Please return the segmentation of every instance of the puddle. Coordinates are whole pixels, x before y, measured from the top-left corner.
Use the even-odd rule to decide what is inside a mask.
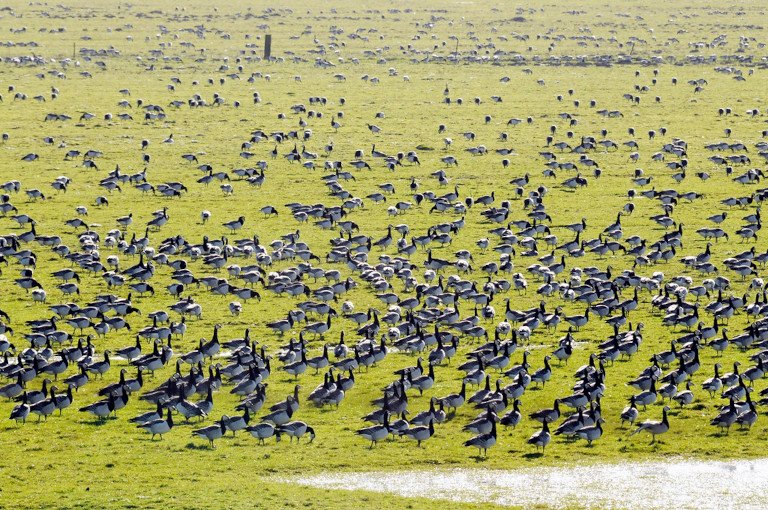
[[[695,461],[683,459],[671,459],[665,462],[647,462],[610,465],[527,468],[516,470],[451,469],[447,470],[411,470],[395,472],[344,473],[312,476],[289,482],[318,488],[385,492],[405,497],[422,497],[472,503],[490,503],[528,507],[539,505],[556,508],[568,507],[605,508],[681,509],[720,510],[737,507],[741,510],[766,508],[768,493],[768,459],[745,461]]]

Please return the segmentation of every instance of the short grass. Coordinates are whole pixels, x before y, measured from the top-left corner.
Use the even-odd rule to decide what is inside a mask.
[[[378,239],[392,222],[408,223],[414,236],[457,215],[431,213],[426,202],[396,219],[386,216],[387,204],[413,199],[407,185],[416,177],[423,191],[446,192],[458,184],[461,198],[496,193],[496,203],[515,197],[510,180],[531,173],[528,191],[546,185],[552,232],[562,241],[572,237],[563,226],[587,217],[586,239],[596,237],[623,209],[636,167],[653,176],[655,188],[702,192],[703,200],[679,203],[672,217],[684,225],[684,247],[670,263],[637,270],[642,273],[688,274],[699,284],[703,277],[682,267],[679,256],[703,252],[704,242],[694,231],[709,224],[705,217],[724,210],[721,199],[751,195],[758,186],[740,186],[709,161],[705,144],[725,140],[724,128],[750,148],[751,165],[734,167],[734,176],[763,163],[753,145],[762,139],[765,116],[748,117],[745,110],[762,107],[761,29],[751,24],[757,12],[718,14],[701,2],[669,10],[626,3],[624,18],[595,2],[584,6],[585,14],[569,14],[565,3],[514,13],[505,6],[447,4],[407,11],[406,3],[392,3],[399,12],[344,1],[311,7],[295,3],[266,12],[244,4],[168,6],[71,4],[71,9],[18,3],[0,19],[2,29],[28,29],[7,35],[14,43],[36,41],[38,47],[2,47],[3,58],[34,54],[50,59],[46,66],[5,64],[0,70],[3,83],[16,89],[3,93],[0,117],[9,140],[2,146],[0,180],[20,179],[23,190],[39,188],[49,199],[31,203],[23,193],[10,197],[20,212],[34,217],[39,234],[58,234],[75,251],[77,234],[63,224],[80,204],[89,206],[88,222],[104,237],[119,216],[133,212],[134,222],[125,234],[141,236],[152,212],[167,205],[171,221],[159,232],[149,232],[152,246],[177,234],[194,243],[227,235],[229,241],[257,234],[263,244],[294,230],[322,258],[338,233],[295,222],[283,205],[290,202],[339,204],[321,184],[322,169],[311,171],[268,155],[274,144],[265,141],[249,149],[257,155],[249,162],[239,157],[239,146],[258,128],[266,132],[300,130],[300,116],[313,132],[306,149],[318,153],[332,140],[336,147],[328,159],[350,162],[356,149],[404,152],[418,148],[421,166],[407,165],[390,173],[372,160],[373,170],[352,170],[357,180],[343,185],[353,196],[365,197],[387,181],[397,190],[385,206],[371,203],[349,215],[364,233]],[[406,354],[392,353],[382,364],[358,375],[358,383],[337,410],[303,405],[296,417],[314,426],[318,437],[311,445],[284,442],[260,447],[246,433],[220,440],[213,451],[190,433],[198,424],[180,423],[159,442],[128,425],[126,418],[149,408],[134,397],[118,418],[99,423],[74,409],[97,400],[98,380],[77,392],[74,407],[41,423],[0,424],[2,501],[15,507],[317,506],[436,506],[441,503],[369,494],[330,492],[262,481],[267,477],[289,479],[310,472],[475,466],[514,468],[575,461],[589,463],[687,456],[724,459],[762,457],[766,430],[763,416],[751,430],[721,434],[708,424],[723,401],[710,399],[696,386],[696,404],[671,414],[672,430],[654,445],[620,427],[618,416],[633,390],[625,384],[676,337],[650,309],[650,296],[641,292],[641,304],[629,319],[646,325],[639,355],[608,367],[603,411],[606,435],[592,446],[555,439],[542,456],[524,442],[538,427],[527,419],[514,431],[505,429],[486,460],[461,445],[470,435],[460,430],[477,412],[461,407],[420,450],[407,441],[385,442],[372,449],[353,433],[394,371],[416,361]],[[182,340],[174,340],[174,352],[188,352],[219,323],[223,339],[241,336],[245,328],[272,353],[299,329],[280,339],[264,325],[294,309],[298,301],[261,290],[262,302],[248,302],[239,318],[227,313],[228,299],[193,288],[190,292],[205,310]],[[577,144],[581,136],[606,136],[619,144],[620,150],[591,154],[604,172],[598,181],[583,168],[590,186],[570,193],[559,184],[574,173],[558,170],[556,179],[545,179],[540,156],[554,125],[554,140]],[[554,398],[569,395],[573,372],[612,331],[594,319],[575,336],[580,343],[568,365],[556,368],[544,389],[529,388],[522,400],[525,413],[551,405]],[[186,152],[224,172],[268,159],[267,181],[260,189],[235,181],[233,197],[195,182],[203,174],[179,157]],[[177,200],[141,193],[126,184],[122,192],[107,193],[97,183],[118,165],[124,174],[143,170],[142,154],[150,154],[149,182],[182,181],[190,190]],[[12,316],[17,348],[25,348],[25,321],[52,315],[14,283],[19,267],[13,259],[0,278],[6,296],[0,307]],[[451,258],[457,249],[472,249],[476,271],[466,277],[484,283],[480,265],[497,258],[494,252],[480,253],[474,243],[496,225],[483,222],[478,206],[465,213],[467,225],[447,248],[433,247],[436,256]],[[733,283],[731,294],[742,296],[749,282],[725,271],[720,261],[749,247],[734,234],[752,207],[731,210],[723,226],[732,241],[715,243],[713,260]],[[454,368],[473,345],[465,339],[456,360],[436,370],[436,385],[422,396],[410,395],[412,415],[427,407],[430,398],[459,390],[462,375]],[[157,294],[132,298],[144,315],[129,317],[135,330],[147,325],[146,313],[171,306],[169,268],[160,266],[152,282]],[[638,198],[634,215],[622,217],[626,237],[637,234],[654,241],[665,232],[647,218],[662,211],[654,201]],[[688,178],[678,185],[665,165],[650,158],[675,137],[688,141]],[[35,276],[48,292],[48,304],[64,301],[49,273],[70,264],[32,243],[38,258]],[[501,318],[505,296],[517,310],[538,306],[537,282],[524,271],[535,259],[513,260],[532,285],[526,294],[510,293],[496,297],[497,321],[483,323],[490,332]],[[730,348],[721,359],[706,348],[695,383],[710,377],[716,360],[728,371],[736,359],[749,366],[748,355]],[[566,56],[628,54],[631,48],[634,65],[578,65]],[[530,348],[535,369],[564,332],[535,332]],[[621,256],[567,260],[567,266],[630,269],[632,258]],[[126,297],[129,289],[108,289],[99,275],[84,275],[80,305],[107,291]],[[275,369],[269,381],[269,405],[289,395],[296,381]],[[686,55],[753,55],[751,63],[685,64]],[[62,157],[68,149],[104,151],[94,171]],[[227,98],[223,107],[173,108],[167,103],[199,95],[211,104],[215,92]],[[442,189],[431,176],[446,153],[456,155],[460,166],[447,169],[451,185]],[[354,301],[357,310],[382,306],[362,283],[342,299]],[[133,334],[119,331],[95,342],[99,352],[131,344]],[[204,426],[235,408],[226,385],[215,397],[215,410]],[[144,121],[136,100],[163,106],[168,116],[164,121]],[[254,62],[267,32],[283,62]],[[354,324],[340,317],[324,340],[336,343],[342,330],[353,337]],[[708,41],[724,32],[729,45],[696,51],[688,42]],[[488,62],[441,62],[457,44],[462,57],[472,54]],[[323,378],[309,371],[298,379],[305,397]],[[114,45],[121,55],[84,57],[79,48],[104,49]],[[547,308],[561,305],[567,314],[583,313],[584,307],[547,297]],[[220,223],[246,215],[245,228],[232,236]],[[56,193],[49,185],[60,174],[73,179],[67,193]],[[299,103],[324,114],[321,119],[294,114],[289,107]],[[742,313],[729,321],[729,335],[736,335],[748,322]],[[746,82],[714,69],[732,64],[745,72]],[[493,150],[504,147],[516,149],[507,169]],[[634,163],[622,143],[638,140],[640,160]],[[114,382],[125,363],[117,359],[102,383]],[[281,213],[265,220],[257,211],[264,205],[275,205]],[[463,149],[484,144],[492,154],[473,157]],[[50,112],[73,116],[69,122],[43,122]],[[521,201],[513,201],[511,219],[525,219]],[[215,274],[199,262],[188,261],[196,275]],[[2,219],[3,233],[22,233],[10,219]],[[313,65],[315,56],[338,64],[327,70]],[[621,110],[623,118],[603,118],[596,110]],[[699,94],[686,82],[702,78],[708,83]],[[54,69],[66,72],[67,79],[35,75]],[[509,118],[530,118],[533,123],[507,127]],[[344,112],[338,132],[329,126],[336,112]],[[173,371],[167,366],[148,385],[165,380]],[[658,403],[640,417],[660,419]],[[38,162],[19,162],[28,151],[40,154]],[[108,208],[92,205],[99,194],[109,197]],[[737,54],[739,35],[755,37]],[[625,92],[642,97],[639,106],[621,98]],[[663,127],[668,133],[649,141],[647,132]],[[326,106],[308,105],[313,96],[327,97]],[[566,112],[579,121],[573,127],[558,114]],[[705,183],[694,177],[699,170],[713,174]],[[311,356],[320,352],[322,340],[311,341]],[[213,214],[207,226],[199,218],[204,208]],[[577,162],[579,155],[564,153],[557,160]],[[174,92],[166,90],[172,76],[181,79]],[[293,266],[296,261],[276,262],[273,271]],[[718,116],[717,108],[733,108],[732,116]],[[187,30],[204,25],[204,39]],[[380,134],[368,132],[367,123],[380,125]],[[412,261],[421,266],[427,255],[419,252]],[[121,268],[138,262],[121,255]],[[286,141],[278,150],[284,155],[294,144]],[[0,413],[10,413],[13,404],[1,403]],[[13,100],[14,92],[27,93],[28,100]],[[393,290],[404,295],[401,281],[394,280]],[[247,80],[255,71],[272,78]],[[476,134],[473,143],[460,134],[469,130]],[[59,88],[58,99],[50,99],[51,86]],[[79,122],[84,110],[97,117]],[[117,252],[102,247],[102,259]],[[125,111],[135,120],[116,120]],[[125,97],[134,108],[117,106]],[[330,39],[331,27],[344,28]],[[316,36],[326,52],[317,53]],[[755,249],[766,249],[761,235]],[[173,133],[174,144],[161,143]],[[526,22],[508,21],[519,14]]]

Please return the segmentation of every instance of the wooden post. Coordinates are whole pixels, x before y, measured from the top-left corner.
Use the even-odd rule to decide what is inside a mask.
[[[271,38],[272,40],[271,34],[267,34],[266,36],[265,34],[264,49],[264,59],[268,61],[271,55]]]

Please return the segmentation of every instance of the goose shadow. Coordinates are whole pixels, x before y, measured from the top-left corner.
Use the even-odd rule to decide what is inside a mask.
[[[118,419],[115,417],[108,417],[110,418],[103,419],[85,420],[81,422],[83,425],[94,426],[96,427],[104,425],[112,421]]]

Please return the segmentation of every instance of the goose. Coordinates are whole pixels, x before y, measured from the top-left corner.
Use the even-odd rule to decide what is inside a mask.
[[[250,420],[250,415],[248,410],[246,407],[244,414],[240,416],[235,416],[231,417],[227,415],[223,415],[219,423],[223,424],[226,429],[233,432],[233,437],[235,437],[236,431],[245,429],[247,427]]]
[[[224,436],[226,431],[226,427],[223,421],[219,421],[217,425],[212,425],[199,429],[192,431],[192,436],[195,436],[207,439],[210,443],[210,447],[214,449],[214,440],[220,438]]]
[[[309,433],[310,437],[309,443],[313,442],[316,436],[313,428],[301,421],[293,421],[280,426],[276,429],[281,433],[285,434],[292,438],[297,438],[297,444],[300,439],[305,433]]]
[[[417,440],[417,447],[421,447],[421,442],[426,441],[434,435],[434,420],[430,416],[426,426],[422,425],[411,427],[401,433],[409,439]]]
[[[159,435],[162,441],[162,435],[169,432],[173,427],[173,421],[170,407],[167,412],[167,418],[164,420],[161,418],[141,424],[137,425],[137,428],[142,428],[152,433],[151,440],[154,440],[155,435]]]
[[[459,407],[460,407],[465,403],[466,387],[466,382],[462,382],[462,387],[460,393],[453,393],[439,399],[438,398],[438,402],[446,407],[455,411]]]
[[[639,405],[643,405],[644,411],[648,405],[655,402],[657,398],[657,393],[655,385],[655,380],[651,379],[651,384],[649,389],[641,392],[633,396],[635,404]]]
[[[680,405],[682,409],[684,405],[692,403],[694,399],[694,396],[690,389],[695,385],[689,380],[686,384],[686,390],[678,393],[671,398],[677,401]]]
[[[735,361],[733,371],[732,373],[728,373],[719,378],[722,384],[722,387],[730,387],[735,385],[739,382],[741,377],[739,373],[738,368],[741,364],[739,361]],[[717,372],[717,366],[716,369]]]
[[[89,372],[95,375],[100,375],[103,379],[103,375],[110,369],[111,364],[109,358],[110,353],[111,355],[111,350],[104,350],[104,360],[102,361],[94,362],[84,365],[84,368]]]
[[[588,446],[591,446],[591,443],[601,437],[603,432],[602,426],[601,424],[606,422],[602,418],[598,418],[595,425],[587,427],[583,427],[575,432],[577,436],[588,441]]]
[[[537,450],[540,446],[543,452],[546,446],[550,443],[551,439],[551,435],[548,426],[548,422],[544,420],[541,430],[536,432],[528,438],[527,443],[536,446]]]
[[[47,416],[53,413],[56,409],[55,396],[56,386],[52,386],[50,390],[50,397],[30,405],[30,412],[38,414],[38,422],[41,418],[45,417],[47,422]]]
[[[628,422],[629,424],[633,424],[636,420],[638,416],[639,412],[636,406],[635,399],[634,395],[630,397],[630,405],[623,410],[620,415],[621,419],[621,424],[623,428],[624,422]]]
[[[711,425],[719,427],[721,430],[724,429],[728,432],[731,425],[736,422],[739,415],[736,408],[733,397],[731,399],[728,408],[722,411],[711,421]]]
[[[115,398],[113,394],[110,394],[107,399],[98,401],[92,404],[79,409],[80,412],[87,412],[92,414],[101,420],[103,420],[114,411],[115,403]],[[169,410],[169,417],[170,415],[170,408]]]
[[[259,444],[264,445],[265,443],[265,439],[275,436],[277,442],[279,442],[281,438],[280,430],[275,428],[271,423],[261,423],[260,424],[248,426],[245,430],[249,432],[253,437],[259,439]]]
[[[555,399],[553,408],[539,410],[530,414],[529,417],[534,420],[538,421],[542,423],[551,423],[559,419],[560,415],[559,404],[559,399]]]
[[[309,368],[313,368],[316,370],[315,375],[319,373],[319,369],[320,370],[328,366],[329,362],[328,353],[328,344],[325,344],[323,348],[323,354],[306,360],[306,364]]]
[[[30,407],[27,401],[27,394],[25,391],[22,395],[21,403],[17,404],[12,410],[9,419],[15,420],[18,425],[19,420],[23,423],[25,423],[30,411]]]
[[[630,437],[644,430],[648,432],[652,435],[652,440],[651,444],[655,443],[655,436],[668,432],[670,428],[667,414],[670,409],[669,406],[664,406],[663,411],[663,416],[662,421],[647,420],[640,425],[630,436]]]
[[[534,372],[531,376],[531,381],[541,385],[543,387],[548,380],[550,379],[552,372],[551,368],[549,364],[551,357],[547,355],[544,358],[544,367]]]
[[[765,374],[765,368],[764,363],[762,357],[757,357],[757,365],[749,368],[744,371],[742,375],[742,378],[749,381],[752,386],[754,381],[762,378]]]
[[[301,359],[289,364],[282,367],[283,370],[294,377],[297,381],[299,375],[305,372],[308,366],[305,352],[302,348],[301,353]]]
[[[496,426],[496,422],[492,420],[491,423],[491,432],[480,434],[470,439],[464,443],[464,446],[473,447],[478,449],[478,457],[482,449],[483,453],[483,457],[487,457],[487,450],[493,446],[496,442],[497,437]]]
[[[24,393],[26,396],[27,402],[31,405],[35,404],[39,402],[48,397],[49,391],[48,386],[52,381],[47,378],[43,380],[42,386],[40,390],[25,391]]]
[[[85,385],[89,381],[89,377],[85,368],[80,366],[80,373],[67,377],[63,382],[68,385],[68,387],[74,388],[76,390]]]
[[[357,430],[355,433],[367,440],[371,441],[371,445],[368,449],[372,449],[377,442],[386,438],[389,434],[389,428],[388,424],[389,412],[384,409],[383,416],[383,423],[381,424]]]
[[[57,395],[53,396],[55,406],[60,412],[59,416],[61,416],[64,409],[68,408],[73,402],[72,390],[72,386],[68,386],[66,394]]]
[[[228,229],[229,229],[234,232],[235,231],[241,229],[245,221],[245,217],[244,216],[240,216],[237,220],[234,220],[221,224]]]

